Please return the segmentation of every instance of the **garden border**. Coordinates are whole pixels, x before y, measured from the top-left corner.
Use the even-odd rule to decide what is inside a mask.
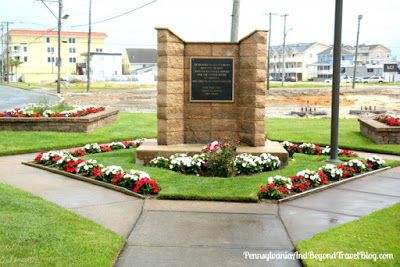
[[[117,118],[119,110],[107,107],[105,110],[80,117],[37,117],[0,117],[0,131],[44,131],[67,132],[90,132],[98,128],[103,127],[108,124],[114,122]]]
[[[388,166],[375,170],[374,170],[367,172],[348,178],[347,178],[324,185],[314,188],[298,193],[291,195],[288,196],[284,198],[275,200],[273,199],[263,199],[260,201],[264,202],[268,202],[277,203],[277,204],[297,199],[307,195],[317,193],[345,183],[359,179],[369,175],[381,172],[387,170],[391,168],[392,167]]]
[[[100,186],[132,196],[143,199],[150,198],[150,197],[139,194],[135,192],[129,190],[123,187],[114,185],[112,184],[97,180],[80,175],[76,174],[69,173],[64,171],[38,164],[33,161],[29,161],[31,162],[21,162],[21,164],[37,168],[61,175],[78,180],[90,183],[96,185]]]

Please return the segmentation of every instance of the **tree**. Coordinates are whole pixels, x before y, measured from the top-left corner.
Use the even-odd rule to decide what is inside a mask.
[[[17,70],[20,65],[24,63],[18,59],[15,59],[11,58],[10,61],[10,63],[9,63],[11,67],[12,70],[15,66],[15,75],[17,79],[17,83],[18,81],[18,79]]]

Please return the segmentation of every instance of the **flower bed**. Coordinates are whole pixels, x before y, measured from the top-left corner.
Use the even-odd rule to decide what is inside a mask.
[[[288,177],[276,176],[268,178],[266,184],[260,186],[259,198],[268,199],[281,199],[315,188],[342,180],[375,170],[382,168],[386,164],[384,160],[376,156],[372,156],[363,160],[353,159],[341,165],[336,166],[328,163],[317,170],[304,170],[297,173],[296,175]]]
[[[184,154],[177,154],[173,155],[168,158],[164,157],[157,157],[150,161],[149,165],[155,167],[164,168],[186,174],[192,174],[200,176],[211,176],[228,177],[241,174],[249,175],[272,170],[279,168],[281,163],[278,157],[265,153],[258,156],[245,153],[241,154],[235,156],[236,144],[230,142],[220,143],[215,141],[202,148],[202,153],[191,156]]]
[[[143,142],[143,138],[138,140],[115,142],[100,145],[96,143],[88,144],[80,148],[68,152],[64,151],[51,151],[39,153],[34,159],[34,163],[59,170],[68,174],[73,174],[121,187],[125,188],[141,195],[156,194],[158,193],[160,189],[155,179],[150,178],[149,174],[143,171],[135,170],[124,171],[121,166],[105,166],[92,159],[86,160],[76,157],[91,154],[109,152],[122,149],[128,149],[133,147],[137,147]]]
[[[375,117],[375,121],[376,120],[380,122],[384,123],[390,126],[400,126],[400,117],[398,116],[386,114],[387,115],[382,115]]]
[[[360,130],[361,134],[367,137],[373,141],[378,144],[400,144],[400,122],[399,118],[394,116],[388,115],[384,115],[382,116],[378,116],[374,118],[359,118],[358,120],[360,124]]]
[[[47,107],[43,105],[29,105],[23,108],[16,108],[0,112],[0,117],[11,118],[37,118],[44,117],[48,118],[53,117],[81,117],[100,112],[105,110],[105,107],[97,107],[93,106],[81,107],[74,107],[70,109],[62,111],[56,111],[52,110],[52,106]]]
[[[150,178],[149,174],[145,172],[133,169],[125,172],[120,166],[104,166],[96,161],[90,159],[86,161],[80,158],[75,157],[68,152],[60,151],[50,151],[48,152],[43,152],[37,155],[34,159],[34,163],[61,170],[66,173],[80,175],[89,178],[125,188],[141,195],[156,194],[158,193],[160,189],[155,179]]]
[[[19,131],[47,131],[70,132],[88,132],[106,125],[116,120],[117,118],[118,110],[104,107],[91,107],[79,107],[59,112],[48,109],[38,112],[34,109],[26,108],[16,108],[8,111],[0,112],[0,130]]]
[[[330,153],[330,148],[331,147],[327,146],[323,148],[317,145],[309,143],[295,144],[291,143],[287,141],[285,141],[281,143],[284,148],[288,151],[289,155],[291,159],[295,153],[300,153],[312,155],[329,155]],[[357,153],[344,149],[338,149],[338,155],[340,156],[353,157],[357,157]]]
[[[87,144],[84,146],[80,148],[67,152],[73,156],[77,157],[78,156],[82,156],[90,154],[109,152],[122,149],[128,149],[134,147],[138,147],[143,143],[144,139],[140,139],[136,140],[132,140],[119,142],[114,142],[107,144],[101,144],[95,143]]]

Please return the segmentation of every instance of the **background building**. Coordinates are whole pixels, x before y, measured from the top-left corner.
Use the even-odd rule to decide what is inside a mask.
[[[122,53],[108,53],[90,52],[90,68],[92,81],[109,81],[122,75]],[[82,73],[78,74],[86,74],[87,68],[85,63],[82,67]],[[87,53],[82,53],[82,55],[86,62]]]
[[[314,64],[318,59],[318,54],[330,46],[316,42],[312,43],[302,43],[292,44],[286,45],[284,56],[285,56],[285,77],[294,77],[298,81],[306,81],[315,79],[317,77],[317,73]],[[274,78],[281,78],[282,74],[283,61],[282,58],[283,50],[283,46],[271,46],[270,65],[270,75]]]
[[[333,47],[330,47],[317,54],[318,61],[314,65],[317,72],[317,76],[316,80],[321,81],[327,79],[331,79],[333,72]],[[345,75],[345,69],[350,67],[352,68],[354,64],[354,54],[351,47],[347,46],[342,46],[341,53],[341,75]]]
[[[3,53],[9,52],[9,65],[16,61],[20,62],[19,67],[10,68],[10,80],[14,81],[21,80],[28,82],[44,82],[55,81],[57,76],[57,41],[58,43],[57,31],[49,30],[30,30],[14,29],[3,35],[3,41],[6,45],[7,34],[9,39],[8,48],[4,49]],[[62,78],[70,74],[77,74],[77,64],[85,63],[86,57],[81,54],[87,51],[88,32],[71,32],[63,31],[61,34],[61,72]],[[94,52],[103,52],[107,34],[99,32],[92,32],[92,41],[91,50]],[[7,58],[6,53],[3,58]],[[7,61],[4,63],[7,65]]]
[[[152,72],[156,71],[157,65],[157,49],[133,48],[128,48],[124,50],[123,61],[123,73],[128,75],[129,74],[139,74],[147,72]]]
[[[358,47],[358,52],[356,73],[356,77],[358,78],[374,76],[381,76],[386,77],[384,67],[385,64],[392,64],[397,62],[391,55],[391,50],[380,44],[368,45],[363,44]],[[333,66],[333,48],[331,47],[318,54],[318,61],[314,64],[317,70],[317,80],[321,81],[332,78]],[[348,76],[352,77],[354,74],[355,47],[349,46],[342,46],[341,74],[342,78]],[[391,81],[391,78],[387,78],[386,81]]]

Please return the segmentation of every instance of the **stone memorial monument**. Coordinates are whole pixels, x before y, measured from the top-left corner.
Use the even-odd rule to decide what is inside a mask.
[[[241,142],[238,153],[249,153],[258,154],[266,152],[279,156],[284,163],[288,160],[287,152],[278,144],[270,141],[266,144],[264,127],[265,121],[265,96],[267,37],[267,31],[257,30],[237,42],[186,42],[167,28],[157,28],[158,38],[158,62],[157,107],[158,129],[157,140],[147,140],[137,151],[137,160],[145,163],[157,156],[169,156],[176,153],[184,153],[191,154],[200,153],[201,147],[209,142],[226,138],[237,140]]]

